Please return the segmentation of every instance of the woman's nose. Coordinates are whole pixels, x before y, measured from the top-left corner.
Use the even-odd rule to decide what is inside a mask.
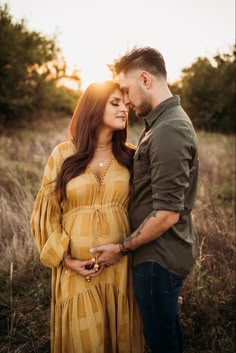
[[[122,112],[128,112],[128,109],[126,104],[124,103],[123,103],[121,108]]]

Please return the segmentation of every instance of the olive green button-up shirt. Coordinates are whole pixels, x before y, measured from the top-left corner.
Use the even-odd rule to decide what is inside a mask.
[[[146,127],[140,137],[134,158],[133,177],[133,183],[134,191],[130,203],[129,213],[132,231],[136,229],[153,210],[166,210],[178,212],[180,216],[179,221],[159,237],[153,241],[137,249],[133,255],[133,266],[148,261],[155,261],[168,270],[181,276],[185,276],[190,272],[198,254],[198,237],[192,221],[191,213],[196,197],[198,174],[198,151],[196,135],[191,121],[180,105],[180,100],[178,96],[174,96],[165,100],[149,113],[144,119]]]

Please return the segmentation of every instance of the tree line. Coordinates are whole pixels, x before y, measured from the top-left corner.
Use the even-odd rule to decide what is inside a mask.
[[[202,129],[208,131],[217,131],[227,133],[235,132],[236,100],[236,83],[235,79],[236,69],[236,46],[234,45],[229,53],[216,54],[212,59],[201,57],[197,58],[191,66],[183,69],[181,79],[170,87],[173,93],[180,95],[183,106],[191,118],[196,128]]]
[[[35,31],[31,31],[26,27],[25,19],[15,23],[7,5],[0,6],[0,7],[0,126],[4,127],[9,125],[13,121],[21,119],[27,114],[40,110],[64,111],[70,113],[72,112],[80,92],[76,92],[65,87],[57,85],[60,80],[67,77],[67,67],[61,51],[57,46],[55,37],[49,38]],[[74,73],[70,78],[80,83],[80,77]]]
[[[0,126],[7,126],[12,120],[21,119],[25,113],[40,110],[64,111],[71,114],[81,92],[72,90],[57,84],[61,79],[67,77],[67,67],[61,51],[57,46],[55,37],[48,38],[37,32],[28,29],[24,20],[16,22],[14,21],[7,5],[2,5],[0,9]],[[198,57],[191,66],[183,69],[180,80],[170,85],[171,91],[181,97],[182,104],[192,120],[196,128],[211,131],[217,131],[227,133],[235,132],[235,113],[236,107],[235,103],[236,91],[235,81],[236,63],[235,59],[236,51],[235,44],[227,53],[217,54],[212,58]],[[68,77],[80,84],[81,80],[77,72]],[[130,117],[131,124],[135,119],[132,111]]]

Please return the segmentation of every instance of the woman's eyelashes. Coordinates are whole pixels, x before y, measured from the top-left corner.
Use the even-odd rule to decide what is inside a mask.
[[[116,99],[117,100],[113,100],[110,102],[112,106],[119,106],[120,104],[120,100]]]

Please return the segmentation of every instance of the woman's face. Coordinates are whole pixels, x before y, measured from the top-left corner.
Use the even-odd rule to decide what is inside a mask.
[[[122,92],[118,89],[117,89],[109,96],[105,109],[103,119],[103,126],[111,129],[112,131],[121,130],[125,129],[127,121],[128,115],[128,111],[124,103],[123,96]]]

